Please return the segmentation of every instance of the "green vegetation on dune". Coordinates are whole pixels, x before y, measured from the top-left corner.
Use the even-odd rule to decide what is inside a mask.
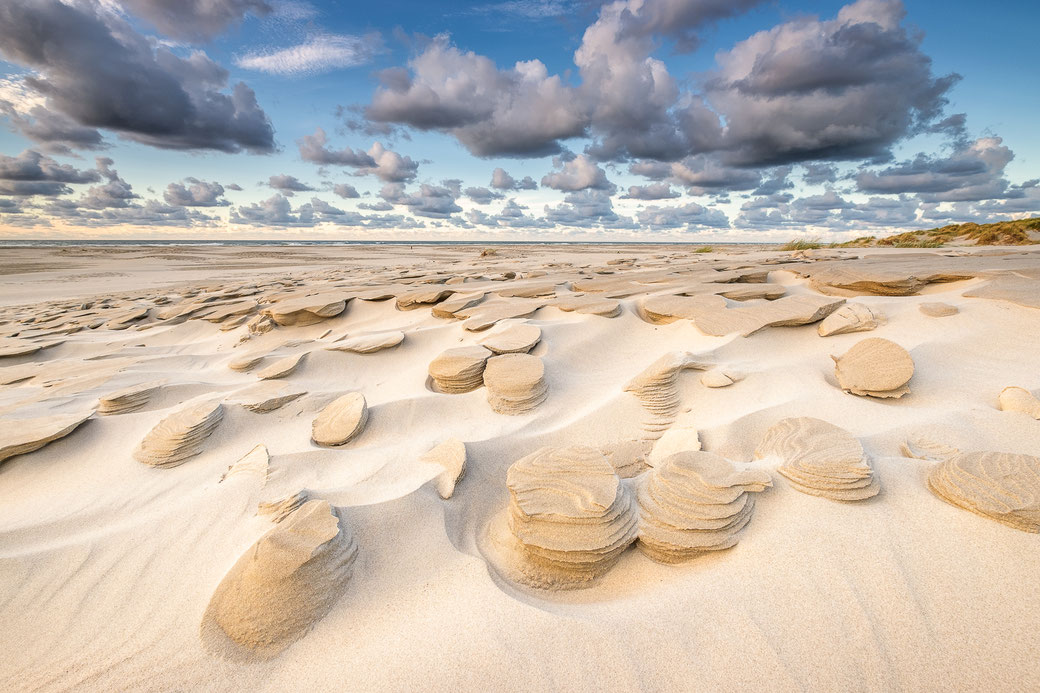
[[[866,236],[847,242],[833,245],[835,247],[884,247],[907,248],[938,248],[955,241],[968,245],[1027,245],[1040,243],[1040,239],[1035,235],[1040,233],[1040,217],[1034,218],[983,224],[969,223],[950,225],[938,228],[908,232],[881,238]]]
[[[781,250],[786,251],[791,251],[817,249],[821,248],[823,244],[820,242],[819,238],[813,238],[804,240],[796,239],[790,241],[781,247]]]

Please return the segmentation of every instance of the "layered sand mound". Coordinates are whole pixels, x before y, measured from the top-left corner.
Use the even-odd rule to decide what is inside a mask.
[[[1019,412],[1027,414],[1035,419],[1040,420],[1040,400],[1027,390],[1023,388],[1011,386],[1006,388],[1000,393],[999,400],[999,408],[1003,411]]]
[[[782,460],[777,471],[790,480],[794,488],[806,494],[844,501],[862,500],[877,495],[880,489],[878,481],[859,441],[845,430],[822,420],[808,417],[783,419],[769,429],[755,451],[755,458],[775,457]]]
[[[644,422],[644,429],[653,437],[658,437],[674,422],[679,410],[680,402],[677,380],[679,373],[686,369],[708,370],[714,364],[699,360],[692,353],[676,351],[665,354],[654,362],[627,384],[623,390],[637,396],[649,416]]]
[[[340,314],[345,310],[347,299],[341,296],[331,296],[316,295],[280,301],[262,312],[280,326],[304,326],[317,323]]]
[[[817,329],[819,335],[824,337],[848,333],[872,330],[884,324],[886,320],[883,314],[860,303],[847,303],[820,322]]]
[[[404,333],[400,331],[392,331],[375,334],[358,336],[327,346],[325,350],[336,351],[343,351],[364,354],[372,353],[397,346],[404,340]]]
[[[616,317],[622,313],[622,306],[617,299],[598,296],[582,295],[567,295],[556,299],[550,304],[563,311],[594,315],[610,318]]]
[[[543,448],[517,461],[508,469],[507,482],[511,498],[507,513],[507,526],[513,540],[511,563],[507,568],[513,578],[528,585],[545,589],[571,589],[584,587],[611,568],[626,548],[636,539],[638,519],[632,496],[603,454],[590,447]]]
[[[236,404],[255,413],[266,413],[276,410],[306,394],[306,391],[294,388],[290,384],[273,381],[262,381],[235,393],[229,396],[226,401],[230,404]]]
[[[155,467],[166,468],[178,466],[192,457],[201,453],[203,441],[211,434],[223,418],[224,408],[218,400],[210,400],[187,406],[167,416],[149,432],[139,444],[132,455],[140,462]]]
[[[919,309],[922,314],[931,317],[945,317],[957,314],[960,310],[955,306],[947,303],[939,302],[920,303]]]
[[[478,388],[483,384],[483,374],[487,360],[494,354],[483,346],[463,346],[449,349],[443,352],[430,363],[428,371],[438,393],[459,394],[469,392]]]
[[[99,400],[97,412],[101,415],[115,415],[133,412],[145,406],[149,400],[161,387],[161,383],[152,382],[135,385],[115,391],[103,396]]]
[[[301,353],[284,357],[274,362],[257,372],[257,377],[264,380],[277,379],[286,377],[295,371],[306,355],[306,351]]]
[[[368,420],[368,410],[367,403],[363,395],[357,391],[342,396],[333,401],[322,410],[312,422],[312,440],[319,445],[328,446],[342,446],[360,434]]]
[[[327,614],[346,588],[352,573],[358,549],[352,533],[338,513],[327,501],[314,500],[305,504],[261,538],[235,564],[220,583],[212,597],[203,617],[200,633],[204,644],[212,653],[234,660],[269,659],[277,655],[302,636]]]
[[[436,488],[442,499],[449,499],[453,494],[456,486],[465,474],[466,464],[466,451],[465,444],[460,440],[452,438],[436,446],[420,457],[419,462],[432,463],[441,466],[444,470],[435,479]]]
[[[748,306],[730,307],[722,296],[715,295],[679,296],[656,296],[645,299],[642,305],[642,313],[650,322],[665,323],[684,318],[692,320],[697,329],[707,335],[720,336],[736,333],[746,337],[767,327],[797,326],[820,321],[839,308],[846,300],[810,294],[800,294]]]
[[[1040,458],[1029,455],[999,452],[969,452],[955,454],[935,467],[928,477],[928,487],[937,496],[948,503],[1022,531],[1040,533]]]
[[[746,375],[741,371],[729,368],[717,368],[704,372],[699,381],[708,388],[718,388],[727,387],[743,379]]]
[[[27,419],[5,419],[0,426],[0,463],[12,457],[37,450],[52,442],[68,435],[93,415],[93,410],[74,414],[58,415]]]
[[[541,330],[538,326],[526,323],[516,323],[507,325],[500,329],[495,329],[486,337],[478,343],[496,354],[521,353],[529,352],[541,339]]]
[[[705,552],[729,548],[736,544],[740,533],[750,521],[754,506],[754,498],[749,493],[762,491],[773,484],[767,471],[750,469],[736,470],[728,460],[706,452],[682,452],[670,456],[643,477],[638,492],[640,515],[638,548],[653,560],[664,563],[676,563],[691,559]]]
[[[267,447],[262,444],[258,444],[245,455],[230,466],[221,478],[220,482],[239,475],[253,475],[261,480],[261,487],[268,480],[270,455]]]
[[[899,345],[881,338],[869,338],[858,343],[841,356],[831,356],[835,363],[835,375],[841,388],[847,392],[858,395],[882,398],[898,398],[910,392],[907,385],[914,372],[914,363],[909,353]]]
[[[501,414],[512,415],[523,414],[535,408],[546,399],[548,388],[544,378],[544,364],[540,358],[529,354],[514,353],[493,357],[487,361],[483,374],[483,381],[487,389],[488,401],[493,411]]]

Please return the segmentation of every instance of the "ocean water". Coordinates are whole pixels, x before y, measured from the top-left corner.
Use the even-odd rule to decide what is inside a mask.
[[[89,240],[0,239],[0,248],[7,247],[144,246],[342,246],[365,245],[410,246],[471,246],[562,245],[630,246],[679,245],[699,246],[712,245],[742,245],[738,243],[667,241],[505,241],[494,240],[474,241],[458,241],[356,240],[189,240],[149,239],[145,240],[123,239],[116,240],[110,239]]]

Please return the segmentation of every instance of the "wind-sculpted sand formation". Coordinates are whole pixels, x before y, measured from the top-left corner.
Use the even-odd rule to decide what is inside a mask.
[[[220,423],[224,414],[223,404],[216,400],[210,400],[187,406],[167,416],[150,431],[134,450],[134,458],[140,462],[155,467],[167,468],[177,466],[202,452],[204,441]]]
[[[1040,688],[1032,633],[1040,630],[1040,406],[1036,346],[1040,323],[1040,250],[1034,248],[924,249],[840,248],[786,252],[767,247],[591,246],[312,246],[126,246],[5,249],[0,281],[0,615],[4,622],[1,690],[285,690],[331,688],[375,690],[496,690],[754,688],[787,690]]]
[[[640,515],[638,548],[650,558],[663,563],[676,563],[691,559],[705,552],[729,548],[736,544],[740,534],[750,521],[754,507],[754,497],[747,494],[762,491],[772,485],[769,473],[763,470],[749,469],[737,470],[729,461],[707,452],[680,452],[670,456],[643,477],[638,493]]]
[[[506,482],[510,493],[510,501],[505,518],[505,529],[494,540],[503,543],[502,569],[510,578],[531,586],[549,589],[571,589],[585,586],[608,571],[637,536],[638,517],[632,493],[616,474],[609,461],[597,450],[584,447],[561,448],[543,448],[515,462],[509,469]]]
[[[864,500],[879,494],[880,485],[859,441],[846,431],[825,421],[808,417],[783,419],[768,430],[755,451],[756,458],[772,457],[781,460],[776,470],[788,479],[796,489],[806,494],[844,501]]]
[[[857,343],[842,356],[833,356],[835,376],[841,388],[847,392],[858,395],[882,398],[898,398],[911,392],[907,384],[914,374],[914,362],[909,353],[899,345],[883,338],[870,338]]]
[[[547,396],[548,388],[544,378],[545,370],[543,361],[538,357],[523,353],[508,353],[488,359],[482,378],[488,394],[488,401],[493,411],[501,414],[514,415],[524,414],[541,404]]]
[[[1030,455],[999,452],[958,452],[947,457],[933,469],[928,478],[928,488],[939,497],[950,504],[1026,532],[1040,533],[1040,457]]]
[[[328,446],[341,446],[360,435],[368,421],[369,411],[365,397],[360,393],[354,392],[343,395],[324,407],[312,423],[312,440],[319,445]]]
[[[314,500],[305,503],[280,522],[239,559],[218,586],[203,617],[202,638],[209,651],[233,659],[268,659],[277,655],[305,633],[328,613],[348,585],[358,551],[358,545],[342,517],[326,501]]]

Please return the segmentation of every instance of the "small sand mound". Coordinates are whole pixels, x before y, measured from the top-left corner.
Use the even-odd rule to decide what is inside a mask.
[[[0,422],[0,463],[12,457],[37,450],[52,442],[68,435],[94,414],[93,410],[74,414],[58,415],[27,419],[5,419]]]
[[[483,374],[487,360],[494,354],[483,346],[465,346],[447,349],[430,363],[428,373],[433,380],[437,391],[450,394],[459,394],[469,392],[478,388],[483,384]]]
[[[527,354],[506,354],[488,359],[483,375],[483,381],[487,389],[488,400],[493,412],[509,415],[519,415],[530,411],[546,400],[548,387],[544,379],[544,364],[540,358]]]
[[[886,320],[883,314],[860,303],[847,303],[825,318],[818,326],[817,330],[819,335],[823,337],[862,331],[870,331],[884,324]]]
[[[676,563],[691,559],[705,552],[729,548],[736,544],[740,533],[750,520],[754,506],[754,498],[749,492],[760,492],[772,485],[769,473],[763,470],[746,469],[738,470],[727,460],[706,452],[683,452],[669,456],[642,479],[638,493],[640,515],[638,548],[651,559],[664,563]]]
[[[352,392],[338,398],[326,406],[312,422],[312,440],[319,445],[328,446],[342,446],[360,434],[363,430],[368,419],[368,409],[366,400],[360,392]]]
[[[1000,393],[999,400],[999,407],[1001,411],[1018,412],[1025,413],[1034,418],[1040,420],[1040,400],[1027,390],[1023,388],[1011,386],[1006,388]]]
[[[925,433],[916,433],[909,436],[901,446],[901,450],[906,457],[936,461],[945,461],[960,453],[960,449],[950,445],[936,436]]]
[[[277,379],[285,377],[289,375],[296,370],[306,355],[306,351],[301,353],[284,357],[274,362],[257,372],[257,377],[264,380]]]
[[[138,461],[154,467],[167,468],[178,466],[188,459],[201,453],[203,441],[210,435],[223,418],[224,408],[219,401],[211,400],[187,406],[167,416],[148,433],[134,451],[133,456]]]
[[[293,388],[287,383],[272,381],[262,381],[235,393],[229,396],[226,401],[230,404],[236,404],[255,413],[266,413],[276,410],[306,394],[306,391]]]
[[[396,302],[397,309],[402,310],[410,310],[432,304],[439,303],[453,294],[453,290],[439,286],[435,288],[424,288],[404,293],[397,297]]]
[[[252,475],[258,477],[261,481],[261,489],[268,479],[270,454],[267,448],[264,444],[259,444],[229,467],[225,474],[221,477],[220,482],[239,475]]]
[[[680,398],[677,383],[678,374],[685,369],[708,370],[713,364],[699,360],[690,352],[671,352],[662,356],[629,382],[623,389],[638,397],[649,416],[644,422],[644,428],[653,437],[657,437],[675,421],[680,405]]]
[[[835,363],[835,375],[841,388],[847,392],[858,395],[882,398],[898,398],[910,392],[907,385],[914,372],[914,363],[909,353],[899,345],[881,338],[869,338],[858,343],[841,356],[832,358]]]
[[[343,351],[364,354],[372,353],[397,346],[404,340],[404,333],[400,331],[392,331],[375,334],[357,336],[328,346],[325,350],[336,351]]]
[[[440,303],[433,306],[431,310],[433,316],[441,318],[450,319],[455,317],[454,313],[479,304],[485,297],[485,292],[476,292],[463,294],[457,293]]]
[[[115,391],[103,396],[99,399],[98,410],[98,415],[115,415],[133,412],[145,406],[153,394],[159,390],[162,384],[151,382],[132,386]]]
[[[776,457],[782,460],[777,471],[791,481],[793,487],[806,494],[844,501],[862,500],[877,495],[880,487],[861,445],[857,439],[843,429],[821,420],[809,417],[783,419],[769,429],[755,451],[755,458]]]
[[[258,505],[257,514],[261,516],[268,516],[271,521],[277,524],[281,522],[311,499],[308,491],[304,489],[290,495],[275,499],[266,501],[261,501]]]
[[[934,468],[928,478],[928,487],[937,496],[950,504],[1026,532],[1040,533],[1040,458],[1028,455],[999,452],[969,452],[954,455]]]
[[[681,417],[671,426],[654,442],[648,458],[648,463],[651,467],[655,467],[668,457],[676,453],[702,450],[698,429],[688,413]]]
[[[352,573],[358,549],[353,535],[336,510],[327,501],[315,500],[306,504],[262,537],[234,565],[218,586],[203,617],[200,633],[203,643],[210,652],[234,660],[269,659],[277,655],[302,636],[327,614],[346,588]]]
[[[435,484],[439,495],[444,499],[450,498],[453,494],[456,486],[465,474],[466,464],[466,451],[465,444],[460,440],[452,438],[436,446],[420,457],[419,462],[438,464],[445,469],[435,478]]]
[[[929,303],[923,303],[919,305],[919,309],[922,314],[931,317],[942,317],[951,316],[957,314],[960,310],[955,306],[947,303],[939,302],[931,302]]]
[[[478,343],[496,354],[519,353],[529,352],[541,339],[541,330],[538,326],[526,323],[513,323],[499,329],[495,329],[486,337]]]
[[[299,298],[283,300],[262,311],[263,315],[270,317],[276,324],[283,326],[304,326],[314,324],[343,313],[346,307],[346,299],[341,296],[328,296],[317,295]]]
[[[23,356],[32,354],[40,351],[42,347],[38,344],[26,341],[8,338],[0,338],[0,358]]]
[[[511,498],[507,513],[507,524],[514,545],[509,573],[519,582],[543,589],[571,589],[585,587],[612,567],[626,548],[636,539],[638,519],[631,494],[615,473],[609,461],[597,450],[581,447],[559,449],[543,448],[513,464],[506,475]]]
[[[617,299],[598,296],[584,295],[568,295],[556,299],[550,304],[563,311],[612,318],[616,317],[622,313],[622,306]]]

